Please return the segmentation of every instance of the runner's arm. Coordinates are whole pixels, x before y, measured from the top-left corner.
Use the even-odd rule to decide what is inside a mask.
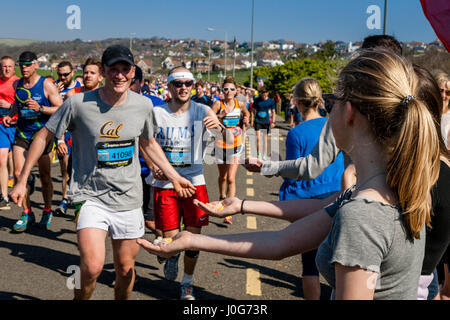
[[[139,139],[139,143],[142,148],[141,150],[149,156],[151,160],[155,163],[155,165],[161,169],[165,175],[172,183],[174,187],[178,194],[184,198],[188,198],[195,194],[195,187],[186,179],[179,175],[177,171],[171,166],[164,153],[161,147],[158,143],[154,137],[149,140],[142,138]]]
[[[52,115],[63,103],[63,102],[62,98],[61,98],[57,88],[53,83],[48,80],[44,80],[44,90],[47,95],[51,106],[43,106],[43,110],[42,113],[48,115]]]
[[[248,126],[250,119],[250,114],[245,105],[241,100],[239,103],[239,105],[240,107],[244,117],[243,116],[244,125]],[[248,120],[245,120],[246,119]]]

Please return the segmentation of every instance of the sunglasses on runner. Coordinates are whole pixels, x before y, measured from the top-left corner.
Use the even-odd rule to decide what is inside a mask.
[[[194,83],[194,81],[192,80],[190,80],[185,82],[181,81],[173,81],[172,84],[177,88],[182,88],[184,84],[186,88],[187,87],[191,87]]]
[[[72,73],[70,72],[66,73],[58,73],[58,76],[63,77],[67,77]]]
[[[22,66],[20,67],[25,66],[30,66],[35,62],[19,62],[19,66]]]
[[[236,91],[236,88],[228,87],[224,87],[223,90],[225,92],[232,91],[232,92]]]

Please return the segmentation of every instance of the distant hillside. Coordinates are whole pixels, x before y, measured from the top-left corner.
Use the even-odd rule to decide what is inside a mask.
[[[0,45],[10,46],[11,47],[26,46],[39,41],[34,40],[20,39],[4,38],[0,38]]]

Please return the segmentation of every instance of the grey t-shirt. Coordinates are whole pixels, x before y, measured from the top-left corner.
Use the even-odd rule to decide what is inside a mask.
[[[203,173],[203,159],[206,148],[207,136],[204,136],[205,128],[203,120],[211,109],[207,106],[190,100],[190,106],[187,112],[176,114],[169,109],[168,104],[158,106],[154,108],[155,119],[157,124],[155,139],[161,146],[171,164],[179,174],[189,180],[194,186],[205,185],[205,181]],[[152,186],[165,189],[173,188],[171,181],[161,181],[155,179]]]
[[[335,270],[334,263],[338,263],[344,266],[351,267],[359,266],[360,268],[378,273],[378,279],[375,285],[369,281],[368,286],[375,286],[374,299],[379,300],[383,299],[396,300],[416,300],[419,280],[424,255],[425,241],[425,227],[421,232],[420,240],[414,239],[408,236],[403,224],[401,211],[399,208],[361,197],[351,198],[353,190],[349,189],[332,204],[326,208],[327,213],[331,216],[333,220],[331,229],[327,237],[319,247],[316,257],[316,262],[318,269],[330,285],[335,289]]]
[[[140,165],[138,157],[139,147],[139,137],[149,140],[153,138],[155,127],[152,101],[131,91],[128,92],[126,101],[121,105],[112,107],[102,102],[99,96],[99,90],[73,95],[55,112],[46,124],[46,128],[57,136],[62,136],[66,129],[72,132],[72,163],[73,168],[68,195],[74,203],[90,199],[101,203],[110,208],[120,211],[136,209],[142,206],[142,184],[140,176]]]

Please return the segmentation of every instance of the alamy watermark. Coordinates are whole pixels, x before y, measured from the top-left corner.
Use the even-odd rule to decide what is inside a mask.
[[[81,28],[81,10],[79,6],[77,5],[71,5],[67,7],[66,12],[69,15],[66,21],[66,25],[69,30],[80,30]]]
[[[381,29],[381,10],[379,6],[375,5],[371,5],[367,8],[366,13],[370,15],[366,21],[366,25],[369,30],[377,29],[377,30]]]
[[[66,281],[66,285],[69,290],[78,289],[82,288],[81,287],[81,277],[80,270],[79,266],[75,265],[71,265],[67,268],[66,273],[71,274]]]

